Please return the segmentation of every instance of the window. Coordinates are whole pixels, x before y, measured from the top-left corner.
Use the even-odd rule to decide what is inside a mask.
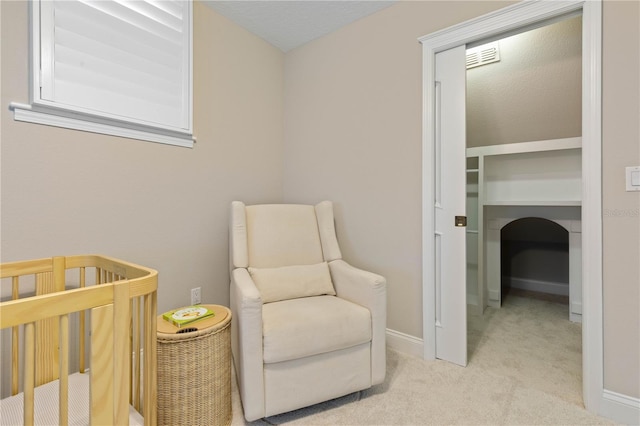
[[[31,4],[32,34],[31,105],[12,104],[14,119],[183,146],[192,147],[192,38],[191,34],[192,8],[191,1],[177,0],[34,0]]]

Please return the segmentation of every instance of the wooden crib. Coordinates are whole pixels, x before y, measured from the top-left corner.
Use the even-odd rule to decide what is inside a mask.
[[[97,425],[156,424],[156,356],[157,271],[108,257],[88,255],[52,258],[0,264],[3,301],[0,305],[0,319],[2,331],[11,342],[11,368],[5,368],[4,360],[1,368],[3,383],[10,383],[10,395],[0,401],[0,420],[2,424],[86,424]]]

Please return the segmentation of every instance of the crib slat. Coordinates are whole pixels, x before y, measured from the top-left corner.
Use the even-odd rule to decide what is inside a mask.
[[[144,304],[144,341],[144,371],[149,372],[153,372],[157,371],[157,332],[157,318],[156,314],[157,310],[157,292],[153,292],[143,296]],[[144,422],[145,426],[157,425],[157,374],[144,374],[144,390],[143,394]]]
[[[135,353],[134,347],[133,336],[133,331],[134,323],[133,323],[135,316],[134,304],[134,300],[130,298],[130,304],[131,318],[130,322],[129,343],[129,353]],[[133,367],[130,372],[129,379],[129,404],[133,405],[133,379],[134,372]]]
[[[59,325],[60,331],[60,345],[59,386],[59,424],[64,426],[68,425],[68,400],[69,350],[69,314],[60,316],[60,321]]]
[[[25,349],[24,358],[25,362],[24,369],[24,382],[23,387],[24,397],[23,413],[25,426],[34,424],[34,398],[35,376],[35,323],[27,323],[24,330],[25,336]]]
[[[85,373],[85,310],[79,312],[79,373]],[[86,285],[86,267],[79,267],[80,275],[80,288],[84,288]]]
[[[113,370],[113,304],[103,306],[91,309],[91,334],[92,338],[91,351],[91,371],[108,372]],[[91,400],[90,425],[114,424],[113,419],[114,396],[113,387],[113,376],[109,374],[90,374],[91,392]]]
[[[54,291],[65,291],[66,275],[66,264],[65,257],[58,256],[53,258],[53,273],[54,287]]]
[[[114,371],[114,382],[113,387],[115,392],[114,399],[114,420],[116,425],[123,425],[128,424],[129,418],[129,398],[127,394],[121,390],[126,389],[126,385],[130,373],[131,359],[131,354],[128,350],[129,330],[129,325],[131,317],[129,299],[129,286],[127,281],[122,281],[118,284],[114,284],[114,316],[113,320],[114,338],[113,365]]]
[[[36,386],[58,379],[58,370],[59,354],[57,348],[58,338],[59,340],[58,321],[54,318],[39,320],[36,324]],[[48,272],[36,274],[36,294],[40,295],[63,291],[65,288],[65,257],[53,257],[51,260],[51,272]]]
[[[11,395],[16,395],[19,391],[19,326],[12,327],[12,388]],[[12,279],[12,299],[16,301],[19,297],[19,277],[15,275]]]
[[[133,333],[134,337],[134,352],[136,356],[135,362],[134,383],[134,407],[140,411],[141,399],[140,364],[140,356],[141,342],[140,333],[141,329],[140,322],[140,298],[135,298],[134,303],[134,310],[135,316]]]
[[[50,318],[37,321],[35,330],[36,334],[36,386],[42,385],[58,378],[58,352],[57,348],[58,338],[58,321],[54,318]],[[36,295],[42,295],[57,292],[52,272],[36,274]]]

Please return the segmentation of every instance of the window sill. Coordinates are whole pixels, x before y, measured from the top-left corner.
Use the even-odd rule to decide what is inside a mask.
[[[12,102],[9,107],[14,113],[14,120],[83,131],[122,137],[183,147],[192,148],[196,139],[190,134],[181,134],[157,133],[142,126],[135,126],[131,124],[126,124],[113,120],[90,117],[55,109],[43,108],[26,104]]]

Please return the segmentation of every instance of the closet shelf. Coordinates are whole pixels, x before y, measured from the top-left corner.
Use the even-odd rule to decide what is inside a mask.
[[[489,156],[535,152],[560,150],[575,149],[581,149],[582,143],[582,137],[574,137],[570,138],[515,143],[467,148],[467,157]]]
[[[526,200],[522,201],[516,200],[488,200],[483,203],[483,205],[488,206],[581,206],[581,200]]]

